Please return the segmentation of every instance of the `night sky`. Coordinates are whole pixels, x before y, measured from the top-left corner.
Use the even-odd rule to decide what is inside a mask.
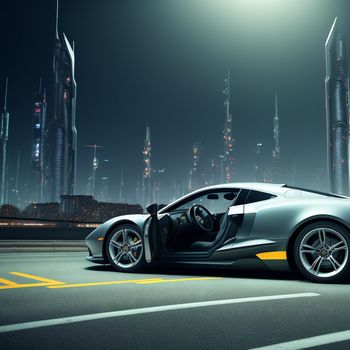
[[[166,181],[183,178],[186,182],[191,162],[191,151],[193,142],[201,142],[203,147],[203,166],[223,151],[222,132],[224,121],[224,97],[222,93],[227,67],[231,72],[231,108],[234,128],[237,181],[253,181],[256,143],[262,141],[267,165],[272,159],[273,135],[274,93],[278,92],[279,104],[281,156],[285,181],[289,181],[293,156],[295,160],[297,184],[314,187],[316,169],[326,177],[326,141],[324,95],[324,83],[325,69],[324,44],[334,18],[338,16],[342,30],[350,47],[350,2],[345,0],[138,0],[60,0],[59,30],[65,32],[70,42],[75,40],[77,95],[78,164],[78,193],[85,194],[87,181],[91,171],[92,151],[83,145],[96,143],[105,147],[99,151],[99,160],[109,159],[100,169],[98,175],[110,177],[112,200],[119,194],[120,168],[124,169],[126,189],[132,194],[142,172],[142,153],[146,124],[152,128],[152,164],[154,168],[166,168]],[[48,104],[53,85],[52,64],[56,0],[2,0],[0,15],[0,93],[3,97],[5,77],[9,77],[8,109],[10,113],[10,133],[8,146],[10,175],[15,173],[15,159],[17,152],[22,152],[20,184],[31,181],[30,161],[32,134],[32,99],[42,77],[44,86],[48,89]]]

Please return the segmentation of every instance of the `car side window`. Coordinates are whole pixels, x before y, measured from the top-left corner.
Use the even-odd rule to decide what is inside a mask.
[[[277,196],[268,193],[252,190],[250,190],[247,197],[245,201],[245,204],[248,204],[266,200],[271,199],[276,197]]]
[[[193,198],[187,202],[176,208],[176,210],[186,210],[190,209],[194,205],[201,205],[208,209],[212,214],[224,213],[233,202],[237,196],[236,192],[224,191],[226,192],[211,192],[204,195]]]

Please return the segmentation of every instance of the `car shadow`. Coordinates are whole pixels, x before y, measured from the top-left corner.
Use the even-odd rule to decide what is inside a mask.
[[[148,268],[144,273],[148,275],[167,275],[186,276],[211,277],[234,278],[259,279],[270,280],[301,281],[307,281],[301,275],[295,272],[284,271],[256,270],[251,269],[241,270],[228,269],[206,268],[202,268],[186,266],[174,266],[171,265],[167,266],[153,266]],[[116,273],[116,272],[111,265],[96,265],[87,267],[84,269],[91,271],[102,271]]]
[[[164,267],[153,267],[152,270],[153,273],[173,275],[190,275],[211,277],[234,278],[260,279],[293,280],[303,280],[299,274],[292,272],[284,272],[265,270],[246,269],[244,270],[224,269],[210,268],[186,267],[169,267],[165,269]]]

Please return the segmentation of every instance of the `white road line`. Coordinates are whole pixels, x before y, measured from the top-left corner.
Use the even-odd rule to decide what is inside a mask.
[[[339,342],[343,341],[350,340],[350,330],[346,330],[348,331],[344,331],[326,334],[318,336],[310,337],[287,342],[279,343],[267,346],[255,348],[250,350],[291,350],[308,349],[308,348],[320,346]]]
[[[84,315],[60,318],[37,321],[0,326],[0,333],[10,332],[36,328],[68,324],[72,323],[118,317],[167,311],[180,310],[192,308],[196,308],[240,303],[275,300],[299,298],[312,297],[318,296],[321,294],[313,293],[299,293],[295,294],[290,294],[254,297],[219,300],[178,304],[142,308],[108,312]]]

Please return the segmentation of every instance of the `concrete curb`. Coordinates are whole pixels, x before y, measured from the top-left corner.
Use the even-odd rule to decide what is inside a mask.
[[[49,251],[63,252],[67,251],[71,252],[75,251],[80,252],[87,251],[87,248],[83,240],[0,240],[0,253],[3,252],[51,252]]]

